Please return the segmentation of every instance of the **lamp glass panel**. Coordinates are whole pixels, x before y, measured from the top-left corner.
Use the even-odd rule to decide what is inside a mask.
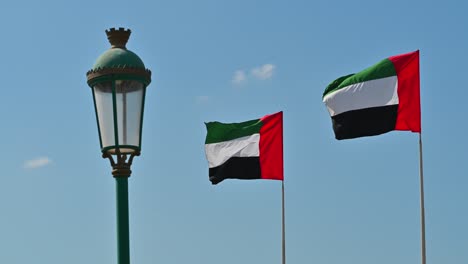
[[[134,151],[134,149],[124,147],[127,146],[139,147],[140,139],[143,94],[144,86],[141,82],[130,80],[116,80],[115,86],[116,98],[117,123],[118,125],[118,141],[121,153],[130,153]]]
[[[95,85],[93,90],[94,92],[97,114],[100,132],[102,146],[103,148],[115,145],[114,122],[113,111],[112,82],[103,82]]]

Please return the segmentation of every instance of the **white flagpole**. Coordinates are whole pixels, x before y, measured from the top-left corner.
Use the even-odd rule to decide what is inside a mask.
[[[420,183],[420,199],[421,221],[421,248],[422,264],[426,264],[426,247],[425,228],[425,216],[424,195],[424,189],[423,168],[423,163],[422,144],[422,140],[421,131],[419,134],[419,161]]]
[[[286,264],[285,247],[285,201],[284,196],[285,198],[284,191],[284,180],[282,180],[282,264]]]

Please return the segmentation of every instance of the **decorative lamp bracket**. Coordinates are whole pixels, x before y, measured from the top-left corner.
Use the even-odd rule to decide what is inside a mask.
[[[108,158],[113,169],[112,172],[113,177],[130,177],[131,173],[131,167],[133,160],[134,157],[140,155],[140,151],[136,151],[129,155],[120,153],[117,148],[116,158],[117,162],[116,162],[111,154],[105,151],[102,155],[103,158]]]

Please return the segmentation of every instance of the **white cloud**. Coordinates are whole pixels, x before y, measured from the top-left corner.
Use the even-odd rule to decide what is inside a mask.
[[[199,104],[204,104],[209,102],[210,98],[209,96],[203,95],[198,95],[200,96],[196,96],[196,102]]]
[[[240,84],[245,82],[249,79],[254,78],[260,80],[265,80],[269,79],[273,76],[276,66],[273,64],[265,64],[260,66],[252,68],[253,69],[247,70],[239,70],[235,71],[232,79],[232,83],[236,84]]]
[[[24,162],[24,168],[29,169],[34,169],[45,166],[51,163],[53,161],[46,157],[40,157],[35,159],[29,160]]]
[[[275,65],[271,64],[265,64],[261,66],[254,68],[251,70],[251,74],[255,77],[261,80],[265,80],[271,78],[273,75],[275,67]]]
[[[246,75],[244,71],[242,70],[237,70],[237,72],[236,70],[232,79],[232,82],[238,84],[242,83],[243,82],[247,80]]]

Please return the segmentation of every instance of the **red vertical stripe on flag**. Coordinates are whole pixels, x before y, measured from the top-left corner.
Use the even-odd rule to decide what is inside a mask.
[[[419,59],[419,50],[416,51],[391,57],[389,59],[394,65],[396,70],[398,81],[398,91],[399,103],[395,130],[407,130],[420,133],[421,131],[421,118],[420,95],[420,82]]]
[[[283,112],[279,112],[274,114],[265,116],[261,118],[263,124],[260,130],[260,141],[259,145],[260,151],[260,156],[261,178],[263,179],[284,180],[283,169]]]

